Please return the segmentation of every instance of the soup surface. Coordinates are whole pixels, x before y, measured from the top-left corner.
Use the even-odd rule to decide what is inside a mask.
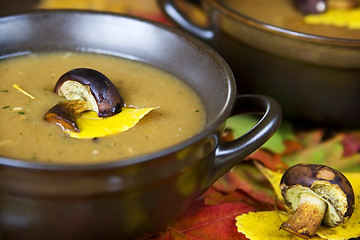
[[[287,0],[223,0],[224,3],[230,8],[240,13],[244,14],[268,24],[287,29],[303,33],[339,38],[360,39],[360,29],[349,29],[345,27],[339,27],[316,24],[307,24],[303,22],[304,15],[293,6],[293,1]]]
[[[63,163],[91,163],[116,160],[144,154],[165,148],[186,140],[201,130],[205,122],[206,114],[201,100],[194,90],[182,81],[174,76],[161,70],[142,63],[111,56],[87,53],[58,52],[52,53],[33,54],[29,55],[0,60],[0,105],[1,109],[0,128],[0,156],[36,161]],[[44,114],[53,106],[66,99],[57,95],[53,91],[56,82],[62,74],[72,69],[80,67],[93,68],[105,74],[119,90],[127,106],[144,107],[159,107],[148,114],[134,127],[124,132],[115,135],[94,139],[77,139],[69,137],[56,125],[43,120]],[[14,88],[14,83],[36,98],[32,99]]]

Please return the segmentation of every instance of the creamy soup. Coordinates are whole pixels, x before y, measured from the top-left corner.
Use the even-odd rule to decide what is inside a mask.
[[[322,25],[305,24],[303,20],[304,15],[293,6],[293,1],[287,0],[224,0],[224,3],[231,8],[239,12],[247,15],[253,18],[272,25],[283,28],[293,30],[299,32],[317,35],[341,38],[360,39],[360,30],[349,29],[345,27],[338,27]]]
[[[116,160],[144,154],[171,146],[188,139],[202,129],[205,122],[206,114],[201,100],[194,90],[171,74],[145,64],[129,60],[111,56],[87,53],[58,53],[34,54],[0,60],[0,105],[1,109],[0,126],[0,156],[36,161],[60,163],[91,163]],[[67,71],[80,67],[96,69],[106,75],[120,91],[126,105],[140,108],[147,107],[159,107],[148,114],[134,127],[127,131],[110,136],[94,139],[77,139],[69,137],[56,125],[43,120],[44,114],[52,107],[64,99],[53,92],[54,86],[60,76]],[[36,99],[31,98],[13,87],[13,83],[17,85]]]

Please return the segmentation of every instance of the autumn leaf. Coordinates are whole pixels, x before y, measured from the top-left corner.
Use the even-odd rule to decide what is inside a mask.
[[[290,166],[295,165],[299,163],[304,163],[321,164],[325,165],[329,162],[331,162],[335,159],[339,159],[343,156],[344,150],[342,143],[344,137],[343,135],[339,135],[334,138],[328,141],[322,142],[317,142],[312,144],[300,151],[295,152],[295,153],[283,156],[283,161]],[[327,164],[330,165],[332,164]]]
[[[255,210],[250,206],[249,206],[244,203],[233,202],[231,203],[225,203],[212,206],[204,206],[198,210],[186,213],[180,221],[167,229],[167,231],[158,237],[152,238],[152,240],[179,240],[192,239],[221,240],[225,239],[230,240],[237,240],[246,239],[243,235],[238,233],[235,226],[235,216]]]
[[[254,206],[252,202],[253,201],[259,202],[256,205],[257,210],[273,209],[275,203],[275,199],[272,187],[264,176],[254,165],[252,161],[244,161],[238,165],[233,168],[221,178],[213,184],[212,188],[215,189],[225,195],[230,195],[235,196],[234,192],[239,192],[236,194],[240,197],[240,192],[242,192],[245,198],[239,198],[238,201],[247,200],[246,202]],[[207,197],[214,197],[214,195],[210,196],[209,195],[204,195]]]
[[[277,171],[273,171],[256,162],[254,162],[255,165],[267,179],[270,183],[272,187],[272,189],[275,193],[276,198],[283,202],[283,199],[281,193],[280,187],[280,183],[283,173],[284,172]]]
[[[360,150],[360,133],[355,131],[351,133],[338,133],[326,140],[324,140],[324,131],[317,130],[310,133],[299,135],[299,142],[304,146],[288,154],[281,155],[283,162],[290,166],[300,163],[322,164],[330,166],[340,171],[355,171],[360,170],[360,153],[357,152]]]
[[[220,216],[231,216],[231,208],[237,209],[240,205],[252,209],[236,216],[249,216],[256,217],[258,213],[263,214],[262,219],[255,218],[256,222],[246,222],[244,226],[248,230],[252,229],[257,232],[261,239],[275,239],[276,234],[280,234],[282,240],[286,240],[287,231],[279,230],[280,224],[290,216],[284,211],[285,207],[280,191],[279,184],[282,174],[288,166],[294,164],[294,159],[303,162],[310,162],[316,159],[323,162],[332,162],[342,169],[360,170],[359,148],[360,140],[358,132],[354,131],[347,133],[330,132],[319,129],[311,131],[296,132],[296,138],[283,140],[285,150],[281,153],[277,153],[265,148],[259,149],[246,159],[223,176],[202,196],[203,201],[201,206],[197,206],[183,216],[178,223],[170,227],[166,232],[153,240],[173,240],[196,239],[200,240],[217,239],[246,239],[244,234],[237,232],[235,217],[232,221],[225,217]],[[270,232],[271,237],[266,236],[266,230],[255,228],[262,222],[269,223],[269,216],[273,216],[277,216],[277,223],[271,227],[278,233]],[[350,219],[357,220],[356,214]],[[288,164],[284,163],[283,159],[289,160]],[[360,184],[360,180],[350,180]],[[347,229],[351,221],[344,225]],[[360,202],[357,195],[356,203]],[[351,232],[356,236],[356,231]],[[234,136],[230,136],[231,141]],[[320,156],[324,158],[316,158]]]
[[[312,146],[317,145],[323,141],[325,135],[325,131],[322,129],[314,129],[316,130],[306,131],[301,131],[296,134],[296,138],[304,147],[305,148]]]
[[[243,214],[237,217],[236,218],[236,222],[237,230],[241,233],[245,234],[248,239],[255,240],[296,240],[300,239],[285,231],[279,229],[279,226],[289,217],[287,213],[282,211],[263,211],[261,212],[251,212],[247,214]],[[320,239],[322,238],[315,237],[311,239]]]
[[[237,229],[240,233],[244,233],[246,237],[252,240],[260,240],[264,239],[273,240],[290,239],[288,240],[297,239],[296,237],[287,232],[279,230],[279,227],[283,221],[282,218],[284,219],[283,212],[270,211],[265,211],[261,212],[251,212],[247,214],[243,214],[236,217],[236,223]],[[267,224],[261,224],[265,222]]]
[[[227,120],[225,128],[227,129],[231,129],[235,138],[237,138],[241,136],[251,129],[259,121],[259,117],[253,114],[239,114],[231,117]],[[276,153],[281,153],[285,151],[286,147],[283,142],[285,140],[295,139],[293,132],[292,126],[287,122],[283,122],[278,130],[261,148],[269,150]]]
[[[360,131],[357,132],[353,131],[354,132],[347,133],[344,138],[343,142],[344,148],[344,156],[346,157],[359,152],[360,150]]]
[[[360,173],[360,153],[359,153],[351,155],[351,156],[340,159],[338,159],[338,161],[333,163],[333,167],[339,170],[344,171],[354,171],[352,172],[359,171]]]
[[[247,204],[250,206],[254,207],[255,210],[263,210],[269,208],[270,204],[262,204],[255,199],[250,196],[245,192],[239,189],[225,193],[218,190],[213,187],[210,188],[210,189],[203,194],[204,199],[204,203],[207,205],[215,205],[224,203],[229,202],[242,202]],[[271,209],[273,209],[272,206]]]
[[[284,169],[288,168],[288,166],[282,159],[282,155],[280,154],[273,153],[269,151],[265,151],[260,149],[256,151],[248,157],[245,159],[252,160],[256,160],[260,162],[270,169],[275,170],[280,169]]]

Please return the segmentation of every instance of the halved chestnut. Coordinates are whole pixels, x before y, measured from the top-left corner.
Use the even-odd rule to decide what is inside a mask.
[[[79,132],[79,129],[76,124],[76,120],[80,113],[90,110],[95,111],[99,117],[107,117],[112,116],[120,112],[124,104],[123,99],[114,84],[103,74],[93,69],[85,68],[77,68],[67,72],[60,77],[55,86],[54,92],[65,97],[68,101],[56,105],[47,112],[44,117],[44,120],[54,123],[60,126],[65,130]]]
[[[76,120],[81,113],[87,110],[89,110],[88,105],[85,101],[81,100],[68,100],[70,101],[63,102],[58,104],[53,107],[45,114],[44,119],[45,120],[54,123],[62,128],[63,131],[68,130],[68,131],[79,132],[79,128],[76,123]]]
[[[310,238],[314,236],[321,223],[331,227],[339,226],[347,222],[354,212],[355,201],[355,197],[353,189],[347,178],[340,172],[328,166],[313,164],[298,164],[289,168],[284,174],[281,180],[280,186],[285,202],[295,213],[279,227],[299,237]]]
[[[61,76],[57,82],[54,91],[61,96],[64,96],[67,100],[82,99],[89,103],[91,110],[97,112],[99,117],[105,117],[114,115],[120,112],[123,105],[123,100],[118,90],[112,82],[103,74],[93,69],[85,68],[78,68],[69,71]]]

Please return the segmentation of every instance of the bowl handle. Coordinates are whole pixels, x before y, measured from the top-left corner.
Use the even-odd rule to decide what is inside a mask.
[[[210,187],[216,180],[249,155],[260,147],[277,131],[281,124],[282,118],[282,113],[281,106],[272,98],[262,95],[239,95],[236,100],[234,114],[247,113],[255,113],[263,115],[256,125],[246,133],[237,139],[227,142],[220,141],[216,150],[214,163],[210,173],[210,176],[206,186],[204,186],[204,190]]]
[[[214,35],[214,31],[210,29],[199,26],[190,20],[187,15],[180,10],[178,6],[176,6],[175,1],[176,0],[158,0],[158,4],[167,17],[168,17],[178,25],[187,31],[196,36],[204,40],[209,40],[213,39]]]

